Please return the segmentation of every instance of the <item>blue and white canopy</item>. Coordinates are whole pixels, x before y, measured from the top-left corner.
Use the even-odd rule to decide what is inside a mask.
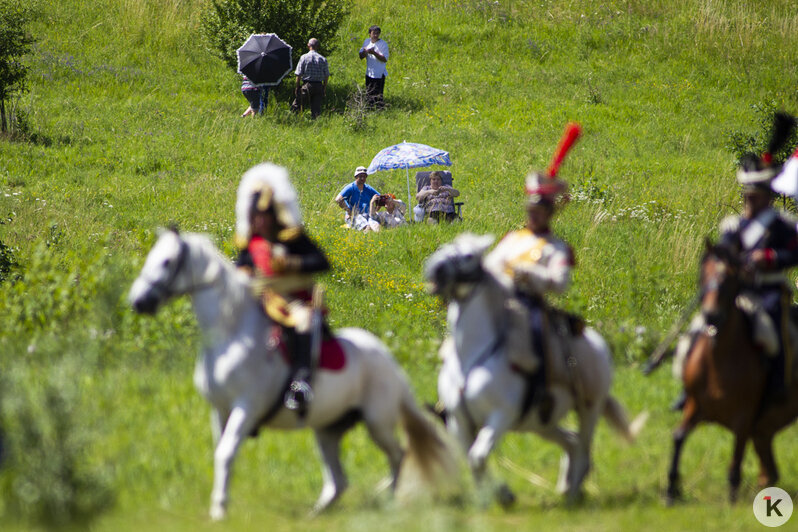
[[[372,160],[367,170],[368,175],[381,170],[404,169],[438,165],[451,166],[451,161],[448,152],[427,145],[416,143],[404,142],[382,149]]]

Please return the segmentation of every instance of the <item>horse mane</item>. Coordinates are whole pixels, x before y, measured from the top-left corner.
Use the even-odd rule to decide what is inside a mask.
[[[236,316],[238,311],[252,299],[249,276],[237,270],[233,262],[218,249],[209,236],[199,233],[180,233],[181,238],[189,245],[193,256],[203,257],[209,263],[219,267],[215,270],[206,266],[202,274],[201,282],[219,282],[226,297],[220,302],[222,312],[224,316],[232,317]],[[218,279],[211,279],[212,275],[218,275]]]
[[[702,266],[710,257],[714,257],[723,262],[731,266],[736,267],[740,266],[741,262],[738,250],[733,246],[727,244],[717,243],[714,244],[707,240],[705,250],[700,263]]]

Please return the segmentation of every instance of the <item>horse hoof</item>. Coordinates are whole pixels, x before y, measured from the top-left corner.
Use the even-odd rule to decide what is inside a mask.
[[[210,516],[211,520],[216,522],[224,520],[226,517],[226,511],[223,505],[212,505],[210,512]]]
[[[502,484],[497,488],[495,496],[498,503],[505,509],[512,507],[515,503],[517,499],[515,495],[506,484]]]
[[[682,494],[678,491],[674,491],[666,494],[665,503],[666,507],[673,507],[682,500]]]

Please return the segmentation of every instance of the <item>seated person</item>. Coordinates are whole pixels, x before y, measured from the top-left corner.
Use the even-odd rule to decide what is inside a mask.
[[[345,222],[350,226],[360,230],[366,230],[369,226],[369,208],[371,200],[375,196],[379,196],[379,192],[369,185],[365,183],[367,178],[367,172],[365,167],[359,165],[354,172],[355,181],[344,187],[334,200],[340,207],[346,211]]]
[[[393,194],[385,194],[372,197],[370,204],[369,213],[370,220],[369,225],[371,230],[377,232],[383,227],[388,228],[394,228],[406,224],[405,216],[406,210],[406,206],[401,200],[397,200]],[[381,211],[383,206],[385,210]]]
[[[420,205],[424,208],[425,214],[431,223],[436,223],[443,219],[447,221],[453,221],[456,217],[454,202],[454,198],[460,195],[458,190],[446,185],[442,185],[442,176],[441,172],[435,171],[430,174],[430,184],[424,187],[417,193],[416,198]]]

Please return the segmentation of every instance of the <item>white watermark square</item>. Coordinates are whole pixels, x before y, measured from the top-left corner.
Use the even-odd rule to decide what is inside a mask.
[[[785,491],[777,487],[768,487],[759,492],[756,496],[753,503],[753,512],[757,520],[763,525],[770,527],[778,527],[788,522],[793,512],[793,501],[789,494]]]

